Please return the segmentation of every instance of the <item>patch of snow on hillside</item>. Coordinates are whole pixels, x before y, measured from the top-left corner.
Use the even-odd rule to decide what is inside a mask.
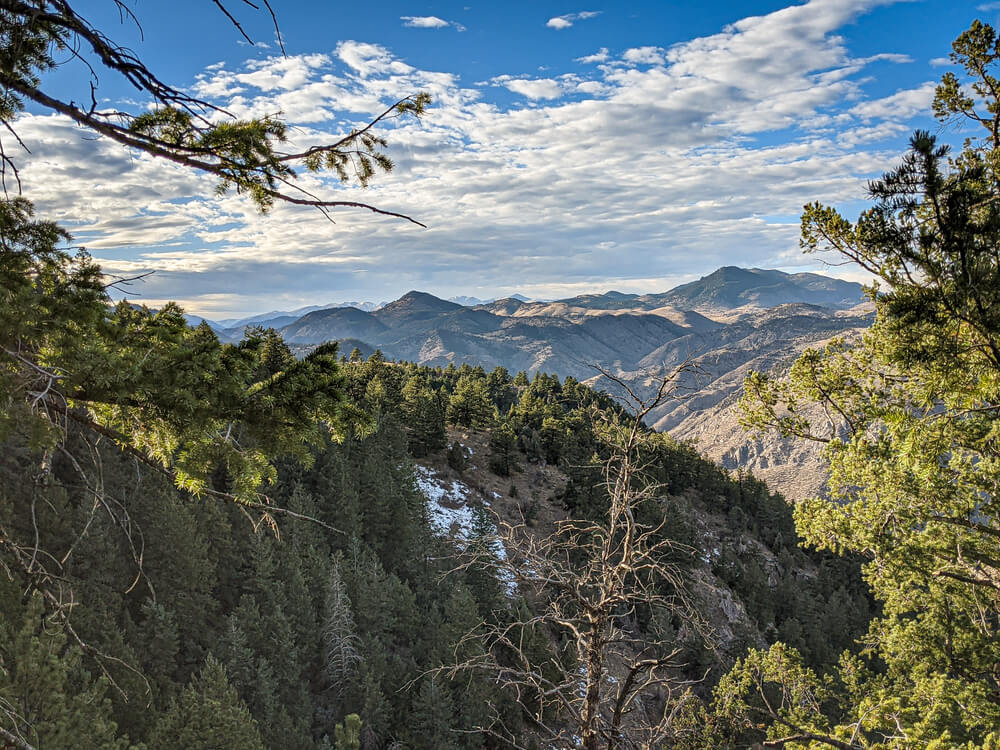
[[[471,539],[475,517],[474,510],[467,504],[472,492],[471,488],[456,479],[449,483],[439,477],[429,468],[418,465],[414,467],[417,487],[426,498],[431,524],[437,532],[461,541]],[[486,531],[489,536],[489,548],[497,560],[502,563],[507,561],[507,553],[494,525],[489,523]],[[517,589],[511,571],[504,569],[496,571],[497,577],[512,596]]]
[[[436,476],[430,469],[416,465],[415,470],[417,486],[427,499],[431,523],[438,532],[464,540],[471,536],[474,517],[473,509],[466,503],[472,489],[455,479],[449,485]]]

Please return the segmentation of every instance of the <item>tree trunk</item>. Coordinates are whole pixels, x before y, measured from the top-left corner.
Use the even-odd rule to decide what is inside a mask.
[[[591,618],[590,636],[587,651],[587,665],[586,669],[584,706],[581,725],[581,740],[583,750],[600,750],[599,724],[600,720],[600,695],[603,672],[603,636],[606,617],[603,613]]]

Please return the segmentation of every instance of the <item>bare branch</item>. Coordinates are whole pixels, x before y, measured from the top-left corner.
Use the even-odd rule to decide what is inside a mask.
[[[642,451],[651,434],[642,419],[668,399],[679,397],[677,379],[693,367],[687,362],[658,381],[650,396],[640,396],[612,373],[594,368],[621,386],[633,404],[630,416],[604,415],[599,425],[609,454],[600,466],[608,505],[600,518],[558,520],[552,533],[542,534],[522,523],[510,523],[494,514],[497,535],[469,553],[458,568],[479,565],[491,570],[499,580],[512,582],[534,611],[532,615],[497,624],[482,622],[465,638],[486,645],[486,653],[448,668],[452,676],[463,669],[485,672],[531,717],[549,745],[559,747],[607,748],[648,747],[668,742],[680,703],[686,700],[691,680],[685,680],[677,644],[637,630],[636,615],[640,610],[653,612],[654,628],[657,616],[678,618],[708,642],[712,636],[698,613],[680,569],[669,561],[669,556],[694,552],[668,538],[664,521],[649,527],[636,519],[636,509],[655,498],[657,487],[643,474],[649,460]],[[523,644],[527,633],[543,635],[553,646],[546,663],[535,663]],[[499,558],[488,551],[501,542],[507,553]],[[566,652],[557,651],[557,643],[565,643]]]

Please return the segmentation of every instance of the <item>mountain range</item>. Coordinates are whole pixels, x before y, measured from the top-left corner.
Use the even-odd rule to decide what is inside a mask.
[[[793,498],[820,492],[826,475],[816,451],[773,438],[748,436],[738,425],[734,406],[747,371],[787,367],[799,352],[840,335],[854,335],[871,324],[872,306],[864,301],[862,285],[811,273],[789,274],[775,270],[727,267],[663,293],[638,295],[612,291],[546,302],[514,297],[471,305],[444,300],[424,292],[411,291],[394,301],[369,310],[346,306],[304,309],[301,315],[278,313],[272,318],[242,320],[218,333],[222,339],[239,339],[246,324],[275,327],[300,352],[330,340],[339,340],[345,353],[357,345],[366,355],[378,347],[387,358],[437,366],[469,364],[532,373],[540,371],[573,377],[613,393],[617,387],[595,368],[603,368],[641,395],[661,377],[687,360],[698,368],[683,377],[693,396],[664,405],[651,416],[652,426],[683,439],[693,440],[704,453],[730,469],[747,468]]]

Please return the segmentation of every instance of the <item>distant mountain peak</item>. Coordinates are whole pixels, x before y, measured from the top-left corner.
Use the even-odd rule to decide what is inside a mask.
[[[373,313],[376,318],[391,326],[405,319],[414,317],[425,318],[464,309],[462,305],[439,298],[431,294],[417,290],[411,290],[396,300],[385,305]]]
[[[460,304],[439,298],[429,293],[417,290],[410,290],[398,299],[383,306],[382,310],[394,307],[418,305],[425,306],[429,306],[441,309],[450,309],[461,307]]]
[[[749,305],[766,308],[788,303],[804,303],[839,309],[851,308],[863,300],[863,287],[859,284],[812,273],[789,274],[779,270],[754,268],[748,269],[732,266],[724,266],[696,281],[681,285],[655,298],[684,310],[709,309],[733,309]]]
[[[488,304],[495,300],[492,298],[486,300],[471,296],[461,295],[450,297],[446,300],[466,307],[473,307],[479,305]]]
[[[771,272],[755,268],[744,268],[736,266],[722,266],[711,273],[701,278],[700,281],[712,280],[715,281],[721,280],[730,281],[748,279],[752,278],[756,279],[762,275]],[[780,271],[772,272],[776,274],[789,275]]]

